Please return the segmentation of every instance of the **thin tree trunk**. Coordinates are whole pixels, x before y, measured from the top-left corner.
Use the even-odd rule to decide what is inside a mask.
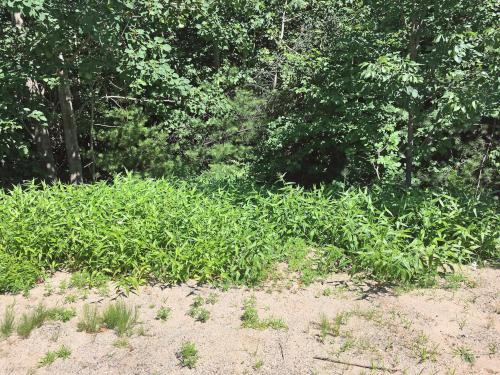
[[[50,182],[54,182],[56,179],[56,172],[54,158],[52,152],[50,140],[50,136],[48,126],[37,123],[34,126],[34,140],[38,156],[41,161],[46,177]]]
[[[49,130],[48,126],[42,124],[38,121],[34,121],[31,125],[33,129],[33,141],[34,141],[38,157],[42,164],[45,173],[45,177],[51,182],[56,181],[56,175],[55,164],[51,146]],[[28,78],[26,84],[27,88],[31,95],[35,95],[44,96],[44,90],[35,79]],[[22,30],[24,22],[22,15],[19,11],[12,14],[12,19],[16,28]]]
[[[65,68],[58,69],[58,74],[60,81],[58,89],[59,99],[61,110],[65,142],[66,150],[70,175],[70,183],[75,184],[79,184],[83,182],[81,158],[78,142],[78,133],[73,109],[72,98],[68,77]],[[62,54],[59,55],[61,62],[65,61]]]
[[[281,22],[281,27],[279,39],[280,45],[284,38],[286,15],[287,0],[284,5]],[[276,65],[276,70],[273,79],[272,89],[274,90],[277,88],[279,67],[277,66]]]
[[[216,41],[215,39],[213,42],[213,64],[216,69],[217,69],[220,67],[221,61],[220,50],[217,39]]]
[[[411,187],[412,182],[413,166],[414,135],[415,121],[415,110],[414,106],[410,100],[408,107],[407,137],[406,154],[405,156],[406,160],[405,183],[407,188]],[[419,30],[419,26],[418,22],[414,16],[411,22],[411,29],[409,51],[410,58],[412,61],[416,61],[418,52],[419,38],[418,34]]]
[[[12,21],[16,27],[20,29],[22,28],[24,23],[21,12],[16,12],[12,13]]]

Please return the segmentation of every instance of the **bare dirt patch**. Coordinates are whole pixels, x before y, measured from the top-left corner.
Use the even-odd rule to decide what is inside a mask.
[[[277,277],[275,281],[260,289],[235,288],[224,291],[191,283],[173,287],[145,286],[125,297],[117,294],[111,283],[108,290],[59,289],[60,282],[71,276],[60,272],[46,283],[33,289],[28,297],[0,295],[0,314],[13,302],[16,319],[41,303],[48,307],[62,306],[75,309],[77,315],[67,322],[49,321],[34,330],[28,338],[22,339],[16,333],[0,342],[0,374],[314,374],[404,373],[409,374],[497,374],[500,368],[500,270],[489,268],[475,270],[465,269],[466,280],[445,282],[438,288],[402,291],[364,282],[355,282],[345,275],[334,275],[329,279],[306,287],[295,281]],[[77,330],[85,304],[96,305],[101,313],[106,306],[122,298],[128,306],[137,306],[139,313],[138,322],[127,335],[120,337],[111,329],[101,328],[98,333],[87,333]],[[264,324],[259,329],[243,328],[241,319],[244,303],[255,296],[255,309],[261,322],[282,321],[278,325]],[[198,357],[194,368],[182,367],[178,351],[185,342],[195,343]],[[63,346],[72,351],[68,358],[55,358],[53,362],[41,364],[48,351],[56,352]],[[196,296],[204,297],[197,311],[191,313]]]

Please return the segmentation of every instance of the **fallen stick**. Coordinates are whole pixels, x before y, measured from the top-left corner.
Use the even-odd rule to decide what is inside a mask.
[[[371,365],[371,366],[360,364],[342,361],[329,358],[325,357],[320,357],[314,356],[313,359],[331,362],[334,363],[340,364],[357,367],[368,369],[373,369],[383,371],[387,371],[393,373],[399,371],[398,369],[382,367],[381,366]]]

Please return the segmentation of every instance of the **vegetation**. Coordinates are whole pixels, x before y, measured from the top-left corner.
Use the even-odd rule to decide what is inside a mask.
[[[120,337],[113,342],[113,346],[117,348],[126,348],[130,346],[129,340],[127,338],[123,337]]]
[[[57,320],[65,322],[69,320],[76,315],[75,311],[71,309],[60,308],[60,307],[47,308],[40,304],[31,312],[23,313],[17,326],[17,334],[23,338],[27,338],[31,333],[35,329],[40,327],[47,321],[53,320]]]
[[[198,352],[194,343],[192,342],[186,342],[182,344],[177,356],[181,364],[181,366],[190,368],[191,369],[196,367],[196,364],[199,358]]]
[[[495,0],[396,1],[304,0],[279,1],[193,0],[172,3],[162,0],[116,0],[75,4],[59,0],[10,1],[0,6],[0,214],[0,294],[25,291],[56,269],[73,271],[71,287],[103,286],[113,277],[126,291],[148,281],[176,283],[190,279],[219,284],[256,284],[265,279],[279,262],[286,262],[307,283],[330,272],[345,270],[386,282],[429,285],[437,275],[451,272],[456,264],[500,261],[499,170],[499,32]]]
[[[459,357],[465,362],[472,364],[475,362],[476,358],[474,354],[471,349],[465,346],[460,346],[454,349],[454,354]]]
[[[0,322],[0,338],[6,338],[10,336],[14,330],[15,318],[14,309],[14,305],[12,304],[7,306],[6,305],[2,319]]]
[[[77,326],[79,331],[83,331],[87,333],[96,333],[100,331],[101,325],[101,318],[98,311],[97,306],[85,304],[83,308],[83,316],[79,322]]]
[[[171,308],[169,307],[162,306],[157,312],[155,319],[165,321],[170,317],[171,313]]]
[[[113,304],[110,304],[104,311],[102,315],[102,321],[106,326],[107,328],[115,330],[118,335],[122,336],[131,332],[132,329],[137,322],[138,318],[138,312],[137,308],[127,306],[124,301],[120,300]]]
[[[205,300],[200,296],[195,296],[194,300],[188,313],[188,315],[195,319],[197,321],[204,323],[210,318],[210,312],[206,309],[202,307],[205,302]]]
[[[438,273],[451,271],[454,264],[491,259],[498,262],[500,247],[498,203],[433,191],[419,191],[401,196],[388,195],[384,190],[349,189],[341,190],[322,188],[306,190],[288,185],[274,191],[264,190],[249,185],[243,192],[240,185],[231,185],[223,189],[202,183],[140,179],[129,176],[116,178],[113,184],[98,183],[93,185],[73,186],[58,184],[40,189],[32,184],[0,195],[0,244],[6,259],[19,258],[33,269],[50,271],[58,269],[81,270],[89,274],[122,278],[125,282],[140,283],[152,279],[163,282],[177,283],[191,278],[206,282],[256,283],[264,279],[277,262],[289,261],[297,271],[313,270],[317,276],[342,269],[355,273],[361,272],[379,280],[413,282],[428,280]],[[1,286],[3,290],[18,291],[17,284],[26,283],[25,272],[17,272]]]
[[[265,329],[270,328],[278,330],[279,329],[286,329],[287,327],[286,323],[282,319],[278,318],[274,318],[260,319],[258,312],[256,308],[256,301],[255,297],[250,297],[244,301],[243,312],[241,319],[242,323],[242,327],[246,328],[259,329]]]
[[[56,361],[55,360],[59,358],[66,359],[71,355],[71,350],[65,346],[63,345],[56,351],[48,351],[45,355],[39,362],[39,367],[43,367],[51,364]]]

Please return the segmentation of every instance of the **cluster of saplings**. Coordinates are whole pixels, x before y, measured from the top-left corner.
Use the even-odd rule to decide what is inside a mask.
[[[432,281],[438,274],[452,271],[455,265],[473,262],[498,261],[500,245],[498,205],[496,201],[439,192],[414,191],[407,194],[392,195],[381,189],[353,189],[343,190],[323,187],[307,191],[287,184],[273,190],[263,190],[248,184],[229,183],[225,186],[199,182],[148,180],[128,176],[115,179],[112,184],[101,183],[78,186],[59,184],[43,187],[32,185],[0,193],[0,292],[15,292],[31,287],[39,279],[56,270],[82,271],[114,278],[124,285],[133,286],[148,282],[177,283],[192,279],[215,284],[256,284],[266,279],[278,263],[286,262],[307,281],[335,271],[358,273],[381,281],[419,283]]]

